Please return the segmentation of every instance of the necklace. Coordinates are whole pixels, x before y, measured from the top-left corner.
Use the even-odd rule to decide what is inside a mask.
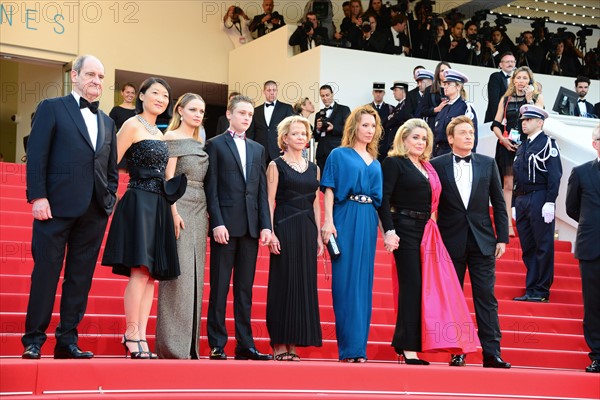
[[[291,160],[287,160],[286,158],[282,157],[282,158],[287,165],[294,170],[300,173],[302,173],[306,171],[308,167],[308,162],[306,159],[302,158],[301,157],[301,161]]]
[[[138,120],[152,136],[162,132],[157,128],[157,126],[156,125],[152,125],[147,121],[140,115],[139,114],[135,116]]]
[[[411,158],[410,160],[413,164],[423,175],[427,177],[428,175],[426,170],[425,170],[420,162],[414,162]]]

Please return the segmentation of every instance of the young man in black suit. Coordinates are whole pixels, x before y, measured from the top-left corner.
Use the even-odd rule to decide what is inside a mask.
[[[113,120],[98,108],[98,99],[103,91],[104,67],[97,58],[89,55],[76,58],[70,74],[73,87],[72,93],[66,96],[42,101],[36,110],[27,149],[27,201],[32,204],[33,223],[32,252],[34,263],[24,336],[22,340],[25,350],[21,357],[28,359],[40,359],[41,349],[47,337],[45,332],[50,322],[58,283],[64,260],[66,259],[60,310],[60,321],[55,333],[56,341],[53,358],[93,358],[93,353],[79,349],[77,328],[85,312],[93,274],[109,216],[116,201],[118,178],[115,127]]]
[[[500,100],[508,88],[508,84],[516,65],[516,60],[513,54],[509,52],[502,55],[499,65],[501,70],[490,75],[487,88],[488,94],[488,105],[485,116],[485,122],[490,122],[494,120]]]
[[[346,106],[338,104],[334,99],[333,90],[330,85],[324,85],[320,87],[320,97],[325,107],[317,113],[315,123],[315,139],[318,143],[316,154],[316,162],[322,172],[324,169],[325,163],[327,158],[333,149],[340,146],[344,128],[345,122],[350,114],[350,109]]]
[[[271,236],[271,225],[267,195],[265,170],[266,156],[264,147],[244,135],[250,126],[254,112],[252,100],[244,96],[236,96],[229,103],[226,115],[230,122],[229,130],[207,141],[206,151],[209,156],[210,162],[206,177],[206,187],[207,206],[210,219],[210,292],[207,321],[208,341],[211,348],[210,359],[223,360],[227,358],[224,349],[228,339],[225,321],[228,294],[231,277],[233,271],[235,334],[237,345],[235,351],[235,359],[271,360],[271,356],[257,351],[253,340],[251,324],[252,289],[254,280],[259,238],[263,246],[268,244]]]
[[[475,132],[472,120],[465,116],[458,116],[451,121],[447,128],[447,137],[453,152],[432,159],[431,163],[438,173],[442,186],[442,191],[438,212],[438,224],[443,241],[452,259],[459,281],[463,286],[466,270],[468,266],[472,287],[479,337],[483,351],[483,366],[493,368],[510,368],[510,364],[501,360],[500,345],[501,334],[498,316],[498,304],[494,293],[496,260],[504,254],[508,240],[508,222],[499,172],[493,158],[472,152],[475,141]],[[450,366],[464,366],[466,354],[452,355]],[[490,201],[493,209],[495,229],[490,217],[489,206]]]
[[[584,308],[583,328],[585,340],[590,350],[589,356],[592,362],[587,368],[585,372],[600,373],[600,245],[600,198],[600,129],[598,125],[594,130],[592,136],[592,144],[597,154],[596,159],[573,169],[569,179],[566,200],[566,211],[568,215],[579,223],[576,238],[575,257],[579,260],[581,273]]]
[[[293,109],[291,105],[281,102],[277,100],[278,86],[276,82],[269,80],[263,86],[263,91],[265,98],[265,103],[255,108],[252,123],[249,128],[247,134],[249,138],[254,140],[260,144],[265,148],[267,157],[266,164],[280,156],[281,151],[277,144],[277,125],[286,117],[293,115]]]
[[[588,118],[596,118],[600,117],[594,115],[594,105],[588,101],[585,100],[585,98],[588,93],[591,82],[589,78],[582,76],[578,76],[575,81],[575,90],[577,93],[579,98],[577,103],[574,107],[574,115],[583,117]]]

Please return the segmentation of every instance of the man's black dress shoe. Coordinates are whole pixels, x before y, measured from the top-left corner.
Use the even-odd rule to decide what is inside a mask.
[[[23,353],[22,354],[22,358],[25,359],[40,359],[41,355],[41,349],[40,345],[36,344],[31,344],[26,346]]]
[[[529,295],[525,294],[525,295],[517,297],[516,297],[512,300],[517,301],[528,301],[530,297]]]
[[[236,348],[235,353],[235,360],[255,360],[266,361],[274,359],[270,354],[265,354],[261,353],[255,348],[241,349],[243,348]]]
[[[591,364],[587,367],[586,367],[585,371],[591,373],[600,373],[600,360],[593,360]]]
[[[83,351],[75,344],[70,344],[65,347],[55,347],[54,352],[54,359],[89,359],[93,358],[94,354],[89,351]]]
[[[549,299],[547,297],[537,296],[529,296],[528,300],[526,301],[533,302],[545,302],[543,303],[549,302]]]
[[[466,361],[465,363],[466,356],[465,354],[461,354],[459,355],[453,355],[449,364],[451,366],[457,366],[461,367],[466,366]]]
[[[511,364],[504,361],[503,360],[500,356],[496,355],[492,356],[484,356],[483,361],[483,367],[486,368],[502,368],[506,369],[511,368]]]
[[[209,357],[212,360],[225,360],[227,359],[227,355],[225,353],[223,348],[218,346],[212,348]]]

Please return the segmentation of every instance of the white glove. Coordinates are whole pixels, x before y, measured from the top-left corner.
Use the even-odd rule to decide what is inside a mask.
[[[553,203],[548,202],[543,205],[542,210],[542,216],[544,220],[544,222],[548,224],[552,222],[554,220],[555,214],[555,207],[554,203]]]

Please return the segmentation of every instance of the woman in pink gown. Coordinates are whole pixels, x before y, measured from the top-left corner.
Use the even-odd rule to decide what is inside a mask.
[[[438,352],[467,353],[475,351],[478,341],[465,299],[450,258],[444,246],[434,219],[441,191],[441,184],[435,171],[428,161],[432,147],[432,133],[427,123],[419,119],[411,119],[401,127],[395,137],[392,149],[383,163],[383,176],[384,180],[383,199],[379,214],[385,232],[384,241],[386,249],[394,253],[400,287],[398,299],[398,315],[392,344],[399,355],[403,356],[407,364],[428,365],[427,361],[418,358],[416,352]]]

